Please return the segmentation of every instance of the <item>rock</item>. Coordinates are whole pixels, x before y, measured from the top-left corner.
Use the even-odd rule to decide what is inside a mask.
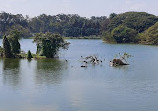
[[[121,60],[119,59],[112,59],[114,60],[110,61],[110,65],[113,66],[126,65],[130,65],[125,63]]]

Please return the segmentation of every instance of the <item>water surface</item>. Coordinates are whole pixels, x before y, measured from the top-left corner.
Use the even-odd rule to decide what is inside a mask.
[[[60,57],[59,59],[47,59],[33,60],[29,61],[25,59],[0,59],[0,111],[67,111],[158,111],[158,75],[157,71],[158,63],[158,47],[154,46],[139,45],[119,44],[108,44],[104,43],[100,40],[68,40],[71,44],[68,50],[62,51],[59,53]],[[129,66],[117,67],[110,67],[109,62],[116,54],[126,52],[134,56],[127,61],[131,64]],[[89,55],[95,55],[105,60],[102,64],[96,65],[90,65],[86,68],[81,68],[80,56],[87,56]],[[21,40],[22,50],[26,51],[31,50],[34,54],[36,51],[36,45],[32,43],[32,40]]]

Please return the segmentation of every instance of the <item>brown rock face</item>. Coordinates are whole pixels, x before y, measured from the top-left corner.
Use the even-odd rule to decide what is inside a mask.
[[[117,59],[112,59],[114,60],[110,61],[112,67],[113,66],[125,65],[129,65],[123,62],[121,61],[123,60]]]

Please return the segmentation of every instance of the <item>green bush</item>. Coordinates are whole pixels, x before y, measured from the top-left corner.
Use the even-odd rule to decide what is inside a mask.
[[[110,43],[116,43],[116,40],[112,37],[110,32],[106,31],[108,32],[103,32],[102,37],[103,41]]]
[[[133,29],[129,28],[125,26],[119,26],[115,28],[114,28],[111,33],[111,37],[113,37],[116,41],[118,43],[127,43],[136,42],[137,41],[136,38],[137,32]]]
[[[33,57],[30,50],[29,50],[27,54],[27,59],[29,59],[33,58]]]
[[[46,56],[46,58],[54,58],[57,54],[60,48],[69,48],[67,47],[69,43],[65,42],[63,38],[63,37],[58,34],[53,34],[48,32],[46,33],[39,33],[34,36],[34,42],[36,42],[37,46],[37,54],[40,56]]]

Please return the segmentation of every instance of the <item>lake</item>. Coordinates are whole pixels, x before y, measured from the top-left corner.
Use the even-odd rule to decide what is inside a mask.
[[[71,43],[68,50],[61,50],[59,54],[59,59],[44,59],[34,60],[34,59],[30,61],[26,59],[0,59],[0,111],[158,111],[158,47],[156,46],[139,45],[129,44],[110,44],[104,43],[100,40],[67,40]],[[131,65],[119,67],[111,67],[108,62],[113,59],[116,54],[125,52],[130,53],[133,57],[129,58],[127,62]],[[81,60],[81,56],[86,57],[84,56],[95,55],[100,58],[104,59],[106,60],[97,65],[90,65],[86,68],[81,68],[82,63]],[[26,51],[31,50],[34,54],[36,51],[36,45],[32,43],[31,39],[27,40],[21,40],[22,50]]]

